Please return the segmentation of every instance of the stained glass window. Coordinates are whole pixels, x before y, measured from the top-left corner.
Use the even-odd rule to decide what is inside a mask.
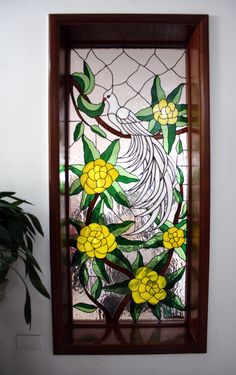
[[[61,190],[68,189],[69,242],[70,246],[73,320],[96,320],[116,323],[120,321],[152,321],[185,319],[187,227],[188,197],[188,159],[185,54],[185,49],[131,49],[111,48],[109,49],[72,49],[70,59],[70,97],[68,151],[68,168],[62,164],[60,168]]]

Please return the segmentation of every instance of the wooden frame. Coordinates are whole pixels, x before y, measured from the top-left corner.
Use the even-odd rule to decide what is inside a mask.
[[[210,189],[209,118],[208,48],[208,15],[96,15],[88,14],[80,15],[65,15],[50,15],[50,83],[49,106],[50,140],[50,216],[53,331],[53,345],[55,354],[113,354],[206,352],[207,338],[208,271],[209,255],[209,193]],[[73,326],[69,307],[71,303],[69,261],[66,255],[66,241],[61,242],[59,175],[59,155],[67,145],[68,99],[69,95],[68,80],[68,52],[70,48],[79,46],[112,47],[154,47],[172,48],[177,47],[186,48],[188,77],[187,91],[188,99],[188,115],[190,127],[189,143],[190,147],[190,230],[188,263],[187,324],[132,324],[122,323],[109,327],[99,323],[90,323]],[[103,335],[109,336],[105,344],[98,343]],[[153,338],[151,342],[144,341],[151,332]],[[91,339],[86,342],[86,337]]]

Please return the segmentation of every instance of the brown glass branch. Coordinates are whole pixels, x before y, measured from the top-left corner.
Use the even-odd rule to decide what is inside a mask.
[[[100,194],[96,193],[93,199],[90,203],[88,208],[86,216],[86,220],[85,224],[88,225],[91,223],[92,212],[97,200],[99,196],[99,195]]]
[[[83,94],[83,93],[78,82],[71,76],[70,87],[70,92],[72,99],[73,104],[76,112],[82,121],[83,121],[87,124],[88,124],[83,118],[76,104],[76,102],[73,91],[73,87],[75,87],[83,97],[85,99],[90,103],[91,102],[87,95]],[[121,138],[131,138],[131,134],[124,134],[121,132],[113,128],[109,125],[102,119],[98,116],[94,117],[99,125],[100,125],[111,133]],[[187,132],[188,128],[187,127],[183,127],[183,128],[176,131],[176,135],[179,135]],[[159,139],[163,139],[163,135],[161,134],[157,134],[153,135],[153,138],[159,140]]]
[[[91,295],[90,294],[84,286],[84,290],[87,296],[97,307],[103,311],[105,318],[107,323],[111,323],[112,322],[112,318],[108,310],[97,300]]]
[[[127,294],[122,300],[118,306],[116,310],[114,315],[113,316],[113,321],[117,323],[120,317],[124,310],[124,309],[129,302],[131,298],[131,294]]]
[[[178,205],[175,215],[173,222],[174,226],[175,225],[178,223],[179,217],[181,210],[182,206],[182,202],[179,202]],[[180,184],[180,193],[183,198],[183,186],[184,185]]]
[[[127,276],[131,279],[134,277],[133,273],[128,270],[125,268],[117,264],[113,263],[106,258],[103,259],[103,260],[105,264],[111,268],[112,268],[119,271],[120,272]]]

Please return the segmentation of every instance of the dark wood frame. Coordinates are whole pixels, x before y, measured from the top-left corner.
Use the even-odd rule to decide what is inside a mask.
[[[65,15],[50,15],[50,83],[49,106],[50,140],[50,219],[53,333],[54,354],[113,354],[206,352],[207,338],[208,275],[209,263],[209,221],[210,193],[209,114],[208,49],[208,15],[119,15],[67,14]],[[187,318],[185,324],[133,324],[121,323],[108,328],[100,323],[83,323],[76,325],[72,324],[70,275],[68,259],[66,255],[66,241],[61,240],[59,177],[59,155],[67,146],[68,99],[69,95],[68,82],[69,50],[73,47],[136,47],[187,48],[187,77],[188,114],[190,130],[189,136],[190,154],[190,235],[188,241],[188,269]],[[102,337],[109,336],[105,344],[98,341]],[[153,338],[149,341],[144,339],[151,334]]]

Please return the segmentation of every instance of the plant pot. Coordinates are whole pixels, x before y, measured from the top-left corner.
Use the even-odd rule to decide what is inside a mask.
[[[5,292],[8,282],[8,281],[9,280],[5,279],[0,283],[0,301],[3,301],[5,298]]]

